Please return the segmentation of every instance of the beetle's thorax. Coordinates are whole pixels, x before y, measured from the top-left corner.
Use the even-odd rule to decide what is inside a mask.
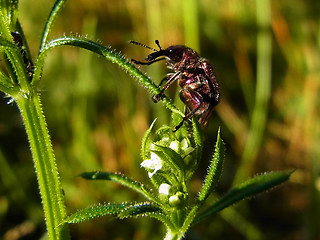
[[[183,71],[188,69],[197,68],[199,64],[199,57],[198,53],[191,49],[186,47],[183,51],[182,54],[181,59],[178,61],[173,60],[172,58],[166,57],[166,63],[167,61],[168,68],[172,69],[175,71]]]

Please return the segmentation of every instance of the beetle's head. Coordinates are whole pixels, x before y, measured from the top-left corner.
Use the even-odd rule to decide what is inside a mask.
[[[176,63],[182,61],[184,57],[184,54],[188,48],[189,47],[187,47],[183,45],[174,45],[172,46],[171,46],[166,49],[161,49],[160,47],[160,50],[152,53],[147,56],[146,61],[150,61],[154,60],[159,57],[164,56],[171,60],[172,62]]]
[[[153,50],[154,52],[150,54],[145,58],[146,62],[144,63],[137,61],[134,62],[139,62],[139,64],[148,65],[160,60],[164,59],[159,57],[165,57],[169,66],[174,67],[172,66],[182,62],[187,63],[189,64],[193,62],[197,62],[199,58],[199,55],[193,50],[183,45],[174,45],[169,47],[165,49],[162,49],[160,45],[158,40],[155,40],[155,42],[159,48],[159,50],[134,41],[130,41],[130,43],[142,46],[149,49]]]

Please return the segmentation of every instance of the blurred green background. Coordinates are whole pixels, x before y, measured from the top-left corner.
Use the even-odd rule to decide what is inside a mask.
[[[221,195],[232,186],[260,172],[279,170],[296,169],[289,182],[269,192],[235,206],[210,219],[191,228],[186,239],[320,239],[319,198],[320,184],[319,171],[320,143],[319,95],[320,89],[320,2],[316,0],[256,0],[172,0],[69,0],[54,26],[50,39],[65,36],[84,36],[120,51],[127,57],[142,60],[151,50],[129,44],[130,39],[155,47],[154,40],[158,39],[163,48],[177,44],[184,44],[196,50],[213,64],[221,90],[221,100],[205,132],[207,155],[211,154],[219,125],[227,148],[223,177],[218,190]],[[118,67],[87,51],[70,47],[62,47],[49,53],[43,75],[40,93],[54,147],[69,214],[77,209],[101,202],[143,201],[137,194],[112,183],[87,181],[77,178],[78,174],[86,171],[99,170],[121,172],[140,181],[147,180],[147,174],[139,165],[141,160],[139,155],[141,138],[153,119],[158,117],[157,126],[170,123],[170,113],[159,103],[154,105],[148,92]],[[18,110],[14,104],[6,104],[10,100],[1,95],[0,102],[0,237],[7,240],[20,239],[41,239],[45,230],[39,195],[27,139]],[[132,219],[118,220],[112,217],[106,217],[70,226],[73,239],[162,239],[165,229],[154,219]],[[35,0],[31,1],[20,0],[20,20],[34,57],[37,53],[44,24],[54,1]],[[140,68],[158,83],[167,72],[164,62]],[[204,159],[192,185],[195,192],[199,187],[209,159]],[[177,86],[172,86],[168,93],[182,110],[183,105],[177,96]],[[257,18],[266,19],[266,26],[258,26]],[[267,7],[256,7],[258,1]],[[270,39],[273,45],[269,53]],[[268,20],[269,7],[271,16]]]

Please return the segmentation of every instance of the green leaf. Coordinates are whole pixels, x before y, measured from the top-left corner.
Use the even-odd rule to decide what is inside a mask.
[[[5,38],[1,36],[0,37],[0,46],[12,48],[17,48],[17,46],[13,43],[10,41],[9,41]]]
[[[153,194],[151,190],[147,188],[142,184],[138,182],[128,178],[120,174],[113,173],[107,172],[102,172],[99,171],[95,172],[86,172],[81,174],[80,176],[88,180],[109,180],[118,183],[131,189],[141,194],[150,200],[151,200],[161,205],[161,204],[158,198]]]
[[[132,205],[126,206],[118,215],[119,218],[124,218],[138,216],[151,216],[155,214],[160,214],[162,213],[161,209],[157,206],[148,202],[143,202],[145,203],[139,203]]]
[[[49,33],[56,18],[58,14],[59,13],[66,2],[66,0],[57,0],[54,5],[46,22],[46,23],[42,36],[41,44],[40,49],[40,53],[47,40]]]
[[[220,130],[219,128],[218,132],[215,150],[211,163],[209,167],[208,173],[204,181],[204,183],[200,191],[198,198],[199,201],[202,202],[206,199],[215,188],[216,187],[222,172],[224,157],[225,148],[224,147],[223,142],[220,136]]]
[[[10,96],[14,96],[19,93],[19,87],[14,85],[13,84],[9,78],[1,71],[0,72],[0,91],[1,91]]]
[[[148,202],[142,203],[128,203],[110,204],[110,203],[93,206],[79,210],[75,213],[65,219],[62,223],[77,223],[81,222],[95,218],[104,216],[109,215],[117,215],[117,217],[122,218],[142,216],[151,217],[155,218],[161,221],[171,228],[173,227],[167,215],[162,213],[162,210],[158,207]]]
[[[194,168],[196,168],[202,157],[203,145],[203,139],[202,130],[200,125],[197,119],[196,118],[192,118],[192,120],[193,140],[195,144],[196,154],[196,163],[198,163],[194,165]]]
[[[192,118],[192,122],[193,136],[194,141],[197,148],[201,152],[202,152],[203,138],[201,132],[201,127],[197,120],[198,119]]]
[[[29,78],[25,65],[23,57],[20,50],[17,45],[13,43],[13,40],[11,35],[9,32],[9,36],[4,37],[0,35],[0,46],[4,47],[0,49],[4,52],[5,56],[5,60],[7,67],[7,69],[13,79],[15,79],[15,82],[19,82],[20,86],[24,92],[29,92],[29,83],[28,85]],[[6,35],[7,32],[4,32],[4,35]],[[9,81],[12,83],[14,82]]]
[[[17,20],[18,0],[1,0],[0,3],[1,18],[3,18],[0,21],[2,21],[7,22],[5,23],[11,26],[11,27],[14,26]]]
[[[174,227],[168,215],[162,212],[162,210],[158,207],[153,204],[146,202],[142,203],[138,203],[130,205],[127,205],[120,214],[119,212],[118,216],[119,218],[134,217],[142,216],[147,217],[151,217],[156,219],[164,223],[168,228],[173,229]]]
[[[160,185],[163,183],[169,183],[168,176],[165,177],[161,174],[159,174],[159,171],[157,172],[153,175],[151,179],[150,179],[155,188],[155,189],[159,189]]]
[[[199,205],[195,205],[195,207],[194,205],[190,211],[189,211],[187,216],[186,217],[184,222],[180,230],[180,234],[181,232],[183,235],[181,236],[182,238],[185,232],[186,232],[192,223],[198,211],[199,207]]]
[[[67,222],[68,223],[77,223],[94,218],[103,216],[108,215],[116,215],[120,213],[124,210],[127,205],[132,205],[127,203],[116,204],[112,204],[108,203],[108,204],[93,206],[83,209],[79,210],[75,213],[68,217],[63,221],[63,223]]]
[[[145,133],[142,139],[141,148],[141,156],[143,160],[143,161],[149,158],[150,149],[149,140],[150,135],[153,127],[157,119],[155,119],[152,123],[149,128]]]
[[[245,182],[225,195],[219,200],[214,204],[198,216],[193,223],[197,222],[209,216],[214,214],[231,205],[239,201],[253,196],[257,194],[267,190],[280,184],[288,180],[293,171],[282,171],[280,172],[274,172],[262,174],[255,177]]]
[[[170,166],[176,170],[177,170],[180,172],[184,172],[185,170],[185,166],[183,158],[175,151],[169,147],[162,146],[157,144],[155,144],[157,149],[158,147],[161,151],[162,152],[156,151],[152,151],[154,152],[164,161]],[[160,153],[161,155],[161,156],[159,155]]]

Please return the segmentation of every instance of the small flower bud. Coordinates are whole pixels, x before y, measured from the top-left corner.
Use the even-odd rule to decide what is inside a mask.
[[[159,190],[159,194],[169,195],[169,192],[171,188],[171,185],[164,183],[160,185]]]
[[[169,202],[171,206],[176,206],[180,204],[181,204],[181,202],[183,198],[183,193],[181,192],[177,192],[177,193],[169,198]]]

